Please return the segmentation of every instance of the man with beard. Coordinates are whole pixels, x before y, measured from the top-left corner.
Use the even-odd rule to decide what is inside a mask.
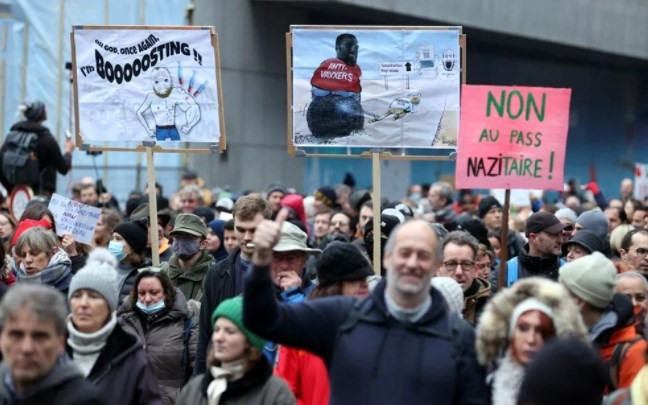
[[[176,126],[175,119],[176,107],[185,113],[186,123],[180,127],[180,131],[184,134],[188,134],[192,127],[197,124],[200,119],[201,115],[200,109],[193,96],[181,88],[174,87],[170,72],[165,67],[154,67],[151,74],[153,93],[149,93],[141,106],[137,109],[137,115],[140,122],[150,137],[162,141],[169,139],[172,141],[180,141],[181,139]],[[155,122],[155,128],[151,128],[149,124],[144,116],[144,112],[150,109]]]
[[[412,220],[394,230],[386,246],[384,258],[387,275],[366,299],[340,296],[291,304],[276,302],[271,275],[274,246],[279,243],[281,226],[286,214],[279,213],[276,222],[263,220],[254,236],[255,249],[252,259],[253,266],[245,284],[243,317],[245,326],[255,333],[282,344],[311,352],[321,357],[328,368],[331,389],[330,404],[370,403],[376,405],[399,403],[416,404],[429,402],[433,397],[435,404],[484,404],[488,402],[484,371],[476,362],[474,331],[456,314],[447,312],[442,294],[429,286],[437,263],[437,236],[426,221]],[[348,378],[351,369],[354,378]]]
[[[352,241],[356,227],[356,221],[354,217],[350,214],[345,212],[339,212],[334,214],[331,218],[329,229],[329,235],[331,240],[336,240],[349,242]]]
[[[307,111],[307,123],[312,135],[317,137],[344,136],[349,135],[352,131],[363,130],[364,122],[364,113],[361,103],[361,94],[362,88],[360,84],[361,70],[357,64],[358,50],[358,42],[356,37],[348,32],[337,36],[335,45],[336,57],[325,60],[314,72],[311,80],[312,90],[312,99]]]
[[[540,276],[554,280],[558,280],[558,269],[566,263],[559,257],[562,253],[561,246],[561,233],[567,225],[562,223],[553,214],[546,212],[538,212],[531,215],[527,220],[525,232],[529,242],[523,246],[518,256],[509,260],[507,264],[508,271],[507,286],[511,286],[517,280],[525,277]]]

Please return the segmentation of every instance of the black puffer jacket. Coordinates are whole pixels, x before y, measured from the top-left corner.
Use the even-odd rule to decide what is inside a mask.
[[[109,405],[161,405],[160,393],[154,371],[141,344],[136,337],[124,331],[118,323],[110,336],[86,379],[99,389]],[[66,347],[69,357],[73,358],[73,351],[70,346]]]
[[[195,357],[198,331],[197,314],[198,308],[196,304],[189,307],[182,292],[176,289],[176,298],[174,304],[169,310],[165,310],[158,316],[147,316],[137,309],[133,307],[127,299],[117,311],[120,323],[126,331],[138,337],[144,345],[144,349],[148,355],[156,375],[164,404],[174,404],[179,393],[191,374]],[[185,354],[185,327],[188,327],[188,337]],[[195,311],[196,316],[191,318]]]

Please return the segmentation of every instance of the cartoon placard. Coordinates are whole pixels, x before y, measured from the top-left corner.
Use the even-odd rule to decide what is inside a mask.
[[[73,27],[73,62],[75,73],[77,131],[84,143],[120,141],[153,141],[157,142],[176,141],[219,143],[224,132],[218,66],[217,48],[213,28],[207,27]]]
[[[368,27],[291,27],[292,41],[292,81],[291,85],[292,107],[291,114],[292,142],[295,147],[331,147],[450,149],[456,148],[460,103],[461,65],[459,38],[462,30],[457,27]]]

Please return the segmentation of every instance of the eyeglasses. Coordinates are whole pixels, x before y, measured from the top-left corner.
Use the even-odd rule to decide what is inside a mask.
[[[443,264],[445,268],[451,271],[452,271],[456,270],[459,265],[465,270],[471,270],[475,268],[475,263],[471,261],[460,261],[462,262],[455,261],[449,260],[451,261],[444,261]]]
[[[329,225],[334,227],[337,226],[345,226],[349,224],[349,222],[347,221],[331,221]]]
[[[645,257],[647,254],[648,256],[648,248],[638,248],[635,250],[635,254],[638,256]]]

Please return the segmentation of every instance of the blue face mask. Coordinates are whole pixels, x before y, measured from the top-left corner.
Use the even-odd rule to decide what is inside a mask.
[[[122,243],[115,241],[111,240],[109,243],[108,248],[109,252],[113,254],[119,262],[126,256],[124,252],[124,246]]]
[[[165,304],[163,299],[160,299],[159,301],[149,306],[143,304],[139,299],[136,303],[137,308],[138,308],[143,312],[148,315],[156,314],[165,308]]]
[[[420,198],[421,200],[421,195],[418,193],[412,193],[410,196],[410,200],[414,202],[419,202]]]

